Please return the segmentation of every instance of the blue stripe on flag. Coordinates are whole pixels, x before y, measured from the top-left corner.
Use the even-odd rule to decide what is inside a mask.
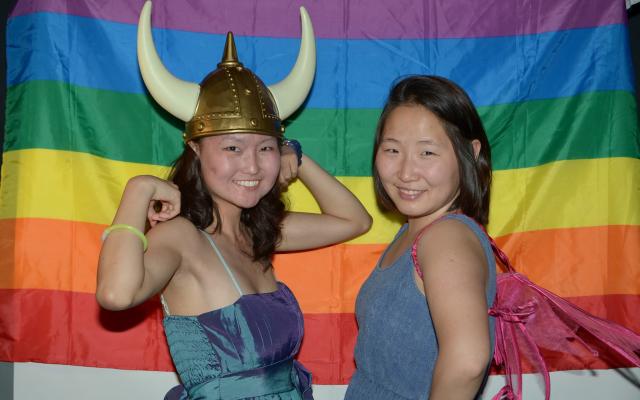
[[[411,40],[353,40],[323,39],[317,41],[318,57],[316,81],[307,106],[317,108],[380,108],[392,81],[400,76],[408,74],[434,74],[446,76],[461,84],[470,94],[477,106],[481,106],[571,96],[586,92],[613,90],[634,91],[626,27],[621,24],[595,28],[568,30],[532,35],[485,38]],[[8,26],[8,84],[13,85],[32,80],[54,80],[92,88],[123,92],[144,93],[136,61],[136,26],[62,14],[39,13],[12,18]],[[193,81],[200,81],[220,60],[225,36],[190,32],[159,29],[154,31],[158,51],[168,67],[176,76]],[[299,39],[252,37],[237,37],[236,42],[241,61],[256,72],[268,85],[282,79],[294,62],[299,47]]]

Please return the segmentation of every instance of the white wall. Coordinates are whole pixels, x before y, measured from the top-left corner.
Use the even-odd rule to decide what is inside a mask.
[[[76,399],[109,400],[117,399],[126,400],[161,400],[168,389],[177,383],[176,374],[163,372],[127,371],[119,370],[30,363],[16,363],[11,369],[11,364],[0,363],[0,400],[71,400]],[[629,370],[568,371],[552,373],[552,400],[562,399],[599,400],[603,399],[632,400],[640,399],[640,368]],[[339,385],[314,386],[315,400],[341,400],[347,386]],[[535,376],[527,375],[525,379],[525,400],[543,399],[542,395]],[[489,381],[483,399],[490,399],[503,384],[503,378],[499,376],[492,376]],[[13,388],[13,397],[5,397],[6,385],[12,382]],[[623,374],[630,375],[631,379],[624,379]]]

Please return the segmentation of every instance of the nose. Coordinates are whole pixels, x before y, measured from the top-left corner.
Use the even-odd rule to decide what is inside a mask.
[[[398,177],[401,181],[405,182],[409,182],[415,179],[415,167],[413,161],[410,156],[405,156],[401,161],[400,168],[398,172]]]
[[[248,151],[246,152],[245,153],[244,165],[244,169],[247,173],[252,174],[256,174],[259,170],[258,159],[256,151]]]

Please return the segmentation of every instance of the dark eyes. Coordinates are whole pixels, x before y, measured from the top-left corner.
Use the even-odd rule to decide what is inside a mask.
[[[224,151],[235,152],[239,152],[241,151],[240,147],[236,146],[227,146],[223,148]],[[268,152],[273,151],[275,150],[275,146],[273,146],[268,145],[260,148],[259,151],[264,152]]]
[[[393,148],[387,148],[382,151],[388,154],[399,154],[399,152],[397,149]],[[426,150],[421,152],[420,151],[420,156],[425,157],[435,155],[437,154],[431,151]]]

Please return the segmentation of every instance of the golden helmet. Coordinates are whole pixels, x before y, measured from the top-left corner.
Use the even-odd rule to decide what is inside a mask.
[[[208,74],[199,85],[179,79],[173,75],[165,68],[156,51],[151,32],[151,0],[145,3],[141,12],[138,29],[138,60],[141,74],[147,88],[152,96],[165,110],[186,123],[184,141],[211,135],[235,133],[257,133],[281,137],[284,130],[281,122],[295,112],[306,98],[313,82],[315,71],[316,55],[313,28],[309,17],[304,7],[300,8],[302,27],[302,38],[299,53],[295,64],[288,76],[278,83],[267,87],[254,73],[239,62],[232,32],[228,33],[222,59],[215,70]]]

